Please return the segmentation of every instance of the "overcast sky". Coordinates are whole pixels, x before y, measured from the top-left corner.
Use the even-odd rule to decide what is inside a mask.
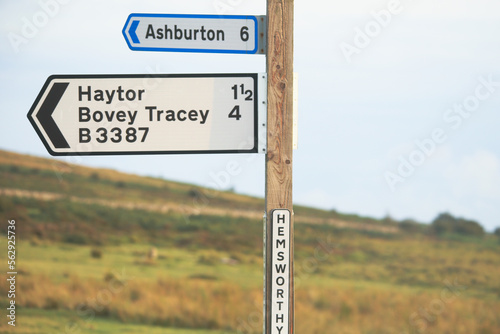
[[[295,40],[294,69],[299,75],[299,149],[294,152],[294,203],[382,218],[388,214],[397,219],[410,218],[429,223],[441,212],[476,220],[491,231],[500,224],[500,60],[500,3],[496,0],[402,0],[298,1],[295,5]],[[261,55],[223,55],[130,51],[122,35],[122,30],[129,13],[265,15],[265,0],[206,0],[172,1],[132,0],[123,1],[67,0],[22,1],[0,0],[0,113],[0,148],[45,157],[50,157],[25,116],[48,76],[55,74],[254,73],[265,72],[265,57]],[[64,161],[187,182],[264,197],[264,155],[195,155],[189,156],[156,156],[64,157]],[[238,173],[228,180],[221,178],[229,164],[237,163]]]

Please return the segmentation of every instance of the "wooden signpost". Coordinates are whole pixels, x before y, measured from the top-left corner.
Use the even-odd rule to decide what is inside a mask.
[[[265,265],[264,302],[264,334],[289,334],[294,333],[294,294],[293,271],[293,216],[292,193],[293,135],[293,30],[294,0],[267,0],[268,39],[267,50],[268,97],[268,111],[267,122],[268,126],[267,141],[268,146],[266,160],[265,214],[266,218],[265,231],[265,251],[264,255]]]

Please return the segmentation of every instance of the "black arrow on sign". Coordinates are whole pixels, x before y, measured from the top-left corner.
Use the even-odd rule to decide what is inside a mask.
[[[54,111],[67,88],[70,83],[54,83],[50,91],[45,99],[36,116],[40,123],[42,127],[45,131],[53,144],[55,148],[71,148],[52,117]]]

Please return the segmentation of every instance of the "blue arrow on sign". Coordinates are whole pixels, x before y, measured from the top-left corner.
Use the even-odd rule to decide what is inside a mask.
[[[140,41],[136,33],[137,28],[140,22],[139,20],[135,20],[134,22],[133,20],[129,30],[129,34],[131,38],[133,43],[138,44],[140,44]]]
[[[126,22],[122,32],[130,49],[136,51],[192,52],[214,53],[251,54],[265,54],[266,27],[266,16],[225,15],[191,15],[169,14],[130,14]]]

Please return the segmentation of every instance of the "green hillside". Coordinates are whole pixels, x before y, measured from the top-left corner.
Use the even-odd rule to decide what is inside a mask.
[[[260,333],[262,329],[262,213],[264,205],[261,199],[153,178],[135,176],[110,170],[88,168],[50,160],[0,151],[0,212],[2,219],[2,240],[6,240],[7,222],[15,219],[18,280],[16,300],[18,318],[16,333],[65,333],[69,323],[80,333],[111,333],[127,331],[137,333]],[[500,333],[500,243],[497,237],[489,234],[457,234],[448,228],[442,233],[431,227],[413,222],[398,222],[391,219],[380,220],[303,207],[295,207],[296,333]],[[0,282],[1,291],[9,291],[4,273]],[[0,332],[11,332],[5,321],[0,324]],[[1,293],[0,304],[8,305],[7,294]],[[6,251],[0,253],[3,264],[7,262]],[[453,217],[443,216],[448,224],[454,224]]]

